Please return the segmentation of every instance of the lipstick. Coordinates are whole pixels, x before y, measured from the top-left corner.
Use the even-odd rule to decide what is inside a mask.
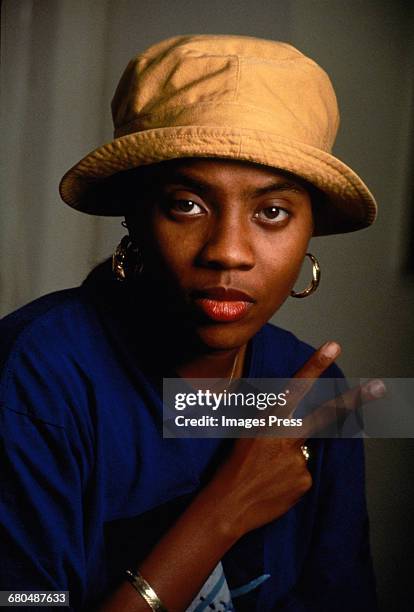
[[[195,303],[198,307],[209,319],[220,322],[232,322],[242,319],[247,313],[252,306],[254,302],[253,298],[248,294],[236,289],[223,287],[214,287],[194,292]]]

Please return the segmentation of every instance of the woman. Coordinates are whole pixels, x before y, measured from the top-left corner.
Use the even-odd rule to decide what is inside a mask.
[[[215,378],[296,378],[290,409],[294,410],[311,386],[305,379],[342,376],[333,363],[341,347],[329,341],[316,351],[267,321],[289,296],[306,296],[318,286],[318,264],[313,257],[314,281],[303,294],[293,290],[311,236],[357,230],[374,222],[376,210],[375,200],[359,177],[329,153],[338,127],[338,112],[332,85],[323,70],[290,45],[246,37],[224,36],[182,36],[156,44],[127,65],[112,103],[116,139],[87,156],[66,174],[60,185],[64,202],[86,213],[124,216],[128,233],[109,262],[97,267],[81,287],[46,296],[3,319],[1,399],[5,453],[4,486],[1,513],[8,555],[2,555],[2,589],[69,591],[73,610],[205,610],[376,610],[375,591],[369,547],[361,439],[304,441],[318,428],[311,424],[299,437],[226,439],[162,439],[162,379],[169,376]],[[364,400],[374,399],[383,389],[371,385],[363,390]],[[350,392],[344,397],[348,410],[357,407],[360,395]]]

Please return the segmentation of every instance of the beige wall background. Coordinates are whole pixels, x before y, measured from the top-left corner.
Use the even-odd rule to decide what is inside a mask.
[[[87,151],[111,139],[109,103],[118,78],[129,58],[159,39],[178,34],[200,32],[245,34],[289,41],[319,62],[332,77],[342,112],[342,124],[335,153],[362,175],[378,199],[381,214],[374,227],[354,234],[313,239],[310,250],[320,259],[323,280],[317,293],[307,300],[289,300],[274,318],[276,324],[289,328],[309,343],[318,344],[331,337],[343,343],[343,355],[339,363],[349,376],[413,377],[414,365],[414,274],[405,272],[413,206],[413,124],[414,12],[410,2],[371,0],[258,0],[253,1],[211,0],[4,0],[2,4],[1,45],[1,113],[2,167],[0,224],[0,314],[4,314],[44,293],[78,284],[94,265],[110,254],[123,234],[119,219],[93,218],[74,212],[60,202],[57,187],[61,175]],[[367,440],[367,486],[372,529],[372,542],[382,610],[413,610],[413,588],[407,567],[413,562],[413,478],[414,456],[412,440]],[[307,285],[310,270],[305,267],[301,282]]]

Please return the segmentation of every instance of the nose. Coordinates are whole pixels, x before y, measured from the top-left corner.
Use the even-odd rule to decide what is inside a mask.
[[[249,270],[255,265],[254,246],[253,238],[246,224],[234,214],[227,214],[213,220],[210,226],[209,230],[198,257],[198,262],[203,266],[216,269],[228,269]]]

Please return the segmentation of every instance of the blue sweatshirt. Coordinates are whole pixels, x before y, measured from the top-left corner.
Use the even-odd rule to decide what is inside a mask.
[[[113,302],[114,288],[108,292],[89,280],[80,287],[42,297],[0,321],[0,356],[1,474],[0,523],[2,550],[0,557],[0,590],[70,590],[70,610],[89,610],[123,579],[126,568],[135,568],[202,487],[232,441],[215,439],[162,439],[162,384],[152,372],[145,369],[145,356],[140,355],[139,338],[130,333],[125,317],[129,306],[122,291]],[[363,443],[362,439],[310,439],[312,487],[284,516],[241,538],[222,560],[229,588],[236,590],[264,575],[268,577],[258,587],[234,600],[236,611],[342,612],[377,611],[365,496]],[[247,371],[250,378],[290,377],[309,357],[314,350],[290,333],[267,323],[253,338],[249,347]],[[335,365],[324,376],[342,376]],[[151,331],[160,352],[160,342]]]

